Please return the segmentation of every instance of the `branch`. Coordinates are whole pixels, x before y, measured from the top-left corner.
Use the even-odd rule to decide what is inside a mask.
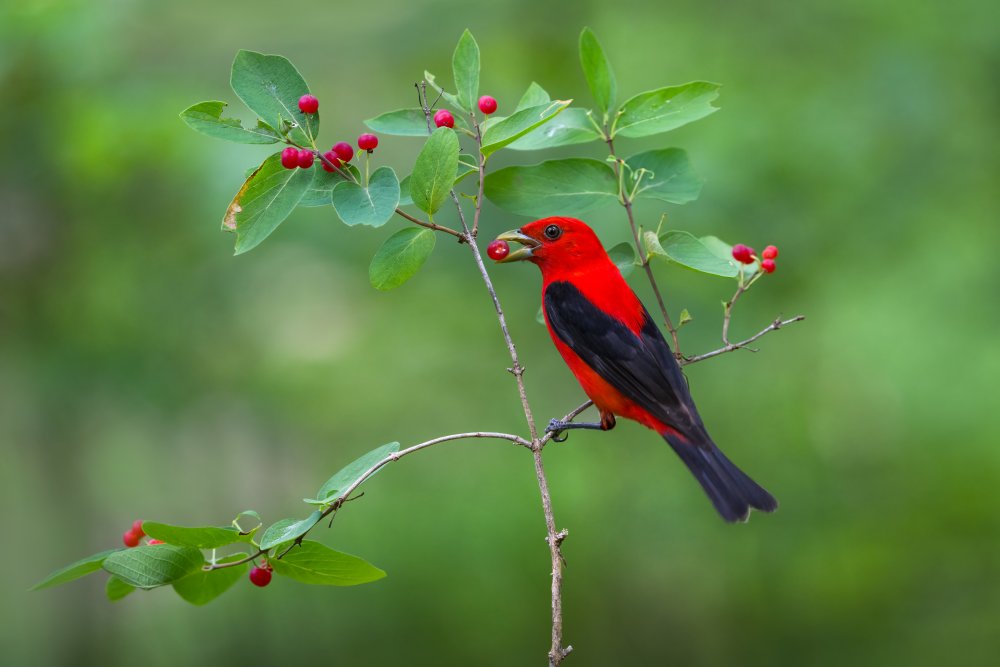
[[[460,241],[464,241],[464,237],[462,233],[448,227],[439,225],[435,223],[421,220],[413,216],[398,208],[396,208],[394,213],[416,224],[432,230],[447,233],[457,237]]]
[[[593,405],[593,401],[588,400],[565,415],[560,421],[565,422],[570,422],[578,416],[588,408]],[[557,433],[551,432],[546,432],[540,440],[540,445],[543,446],[553,439]]]
[[[330,506],[325,509],[320,516],[320,520],[335,512],[349,500],[352,493],[364,482],[382,467],[403,457],[441,443],[464,439],[485,438],[506,440],[529,449],[533,449],[532,443],[516,435],[499,432],[477,431],[440,436],[388,455],[370,467],[345,490],[331,502]],[[240,565],[253,560],[268,553],[269,549],[259,549],[256,553],[249,555],[245,558],[234,562],[211,564],[203,568],[207,571]],[[296,539],[294,544],[300,544],[304,538],[313,529],[311,529]]]
[[[552,614],[551,647],[548,655],[550,667],[557,667],[573,647],[562,647],[562,604],[561,593],[564,563],[561,551],[561,545],[567,535],[565,531],[557,532],[549,487],[542,460],[542,443],[539,437],[523,379],[524,369],[520,362],[515,345],[509,331],[503,310],[475,240],[481,205],[485,162],[482,156],[482,137],[477,125],[476,140],[479,156],[479,191],[473,223],[473,229],[469,229],[459,198],[453,188],[450,193],[475,262],[492,301],[513,366],[508,369],[515,377],[519,395],[531,438],[531,447],[536,477],[540,492],[547,532],[546,539],[549,546],[552,565],[551,576],[551,610]],[[426,83],[417,86],[419,99],[427,122],[428,132],[432,132],[430,111],[426,97]]]
[[[769,325],[754,335],[738,343],[728,343],[721,348],[712,351],[707,353],[687,358],[681,360],[680,363],[683,366],[695,363],[740,349],[746,349],[756,352],[751,348],[746,347],[771,331],[775,331],[785,326],[804,320],[805,316],[800,315],[789,319],[784,320],[777,318]]]
[[[666,326],[672,338],[674,347],[674,356],[680,361],[683,357],[680,349],[678,335],[669,315],[663,298],[650,266],[649,259],[640,240],[632,209],[632,201],[626,188],[620,186],[621,203],[625,209],[630,226],[634,243],[643,268],[656,298]],[[610,154],[614,161],[614,168],[617,179],[621,185],[623,176],[621,168],[621,161],[616,154],[613,142],[605,124],[604,135]]]

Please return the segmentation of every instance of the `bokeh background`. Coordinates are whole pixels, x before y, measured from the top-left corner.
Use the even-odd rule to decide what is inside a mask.
[[[200,99],[237,100],[228,88],[229,64],[239,47],[288,55],[322,100],[325,140],[353,139],[365,117],[413,103],[413,83],[426,67],[448,81],[451,50],[462,29],[471,27],[483,50],[483,86],[508,110],[532,79],[555,95],[590,102],[575,56],[578,32],[590,24],[612,58],[622,95],[697,78],[722,82],[721,112],[671,134],[621,145],[623,152],[674,145],[686,148],[707,183],[700,200],[683,207],[643,206],[638,215],[650,226],[667,210],[672,227],[781,249],[778,271],[738,305],[733,331],[749,335],[781,313],[809,319],[762,340],[759,354],[737,353],[689,368],[689,380],[716,441],[782,501],[781,511],[737,527],[723,524],[668,447],[638,426],[623,423],[613,434],[577,434],[545,451],[559,527],[567,527],[566,640],[577,648],[567,664],[790,665],[987,665],[1000,657],[1000,454],[998,313],[1000,37],[989,1],[639,2],[299,2],[291,4],[25,0],[0,9],[0,474],[5,558],[0,573],[0,660],[9,665],[311,663],[383,665],[542,665],[548,645],[548,553],[529,453],[494,441],[453,443],[390,466],[320,539],[367,558],[390,573],[375,585],[330,590],[278,579],[264,591],[243,584],[205,608],[190,607],[168,589],[107,603],[101,575],[35,594],[25,590],[52,569],[112,545],[135,517],[195,525],[222,523],[249,507],[271,520],[307,513],[302,503],[337,467],[377,445],[478,428],[523,430],[523,420],[492,309],[464,251],[443,239],[424,271],[397,292],[377,293],[367,285],[367,263],[388,230],[347,229],[325,210],[300,210],[257,250],[236,259],[218,220],[246,170],[269,150],[220,142],[189,131],[176,114]],[[514,265],[493,270],[524,360],[535,413],[547,419],[577,404],[581,394],[536,320],[539,276],[532,266]],[[667,268],[660,270],[673,311],[688,308],[696,320],[681,335],[686,352],[713,349],[729,281]],[[386,137],[377,158],[405,171],[420,144]],[[609,245],[626,237],[619,209],[590,216]],[[484,238],[524,221],[487,208]],[[522,153],[496,160],[535,162],[543,156]],[[566,153],[602,155],[598,144]]]

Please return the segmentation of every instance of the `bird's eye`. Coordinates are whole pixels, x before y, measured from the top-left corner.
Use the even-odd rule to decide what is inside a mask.
[[[558,225],[552,224],[547,226],[544,230],[544,234],[547,239],[552,240],[556,240],[561,236],[562,232],[561,228]]]

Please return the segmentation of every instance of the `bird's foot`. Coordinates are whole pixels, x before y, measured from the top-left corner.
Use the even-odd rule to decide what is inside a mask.
[[[563,432],[574,429],[606,430],[602,423],[592,423],[584,422],[580,423],[563,421],[558,419],[551,419],[545,431],[553,434],[552,440],[556,442],[563,442],[567,439],[568,435],[564,435]]]

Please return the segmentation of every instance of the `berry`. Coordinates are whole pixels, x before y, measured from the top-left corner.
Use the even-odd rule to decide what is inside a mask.
[[[250,570],[249,577],[250,581],[255,585],[259,587],[264,587],[268,585],[272,578],[272,573],[270,569],[255,566]]]
[[[497,109],[498,105],[496,99],[488,95],[484,95],[479,98],[478,105],[481,112],[487,115],[494,113]]]
[[[499,261],[505,258],[510,252],[509,244],[505,241],[497,239],[490,243],[487,248],[487,253],[489,257],[495,261]]]
[[[131,530],[136,533],[139,537],[143,537],[146,535],[142,527],[142,520],[134,520]]]
[[[434,122],[437,127],[441,127],[445,126],[450,128],[454,128],[454,118],[450,111],[442,109],[436,112],[434,116]]]
[[[151,546],[152,545],[163,544],[165,543],[161,540],[156,539],[152,539],[148,540],[147,545]]]
[[[344,142],[339,142],[332,147],[332,151],[345,163],[350,161],[354,155],[354,150],[351,144]]]
[[[140,541],[141,536],[131,529],[130,529],[123,534],[123,542],[126,547],[137,547]]]
[[[359,136],[357,141],[359,149],[370,151],[374,150],[378,145],[378,138],[373,134],[366,133]]]
[[[762,255],[761,255],[763,259],[768,260],[772,260],[778,257],[779,252],[776,246],[770,245],[763,250]]]
[[[769,274],[774,272],[776,268],[775,260],[769,258],[761,260],[761,268],[764,272]]]
[[[753,257],[754,252],[753,249],[743,244],[736,244],[732,249],[732,257],[743,264],[749,264],[753,262]]]
[[[297,161],[297,165],[302,168],[310,168],[313,164],[314,160],[314,156],[313,152],[306,149],[303,149],[298,152]]]
[[[294,147],[287,147],[281,153],[281,164],[286,168],[293,169],[299,166],[299,150]]]
[[[313,114],[318,111],[319,103],[318,99],[314,96],[310,94],[306,94],[301,97],[298,102],[298,106],[303,113],[309,114]]]
[[[321,162],[324,170],[328,172],[334,172],[343,164],[340,158],[334,150],[331,150],[324,153],[323,156],[325,160]],[[329,163],[332,163],[332,167]]]

